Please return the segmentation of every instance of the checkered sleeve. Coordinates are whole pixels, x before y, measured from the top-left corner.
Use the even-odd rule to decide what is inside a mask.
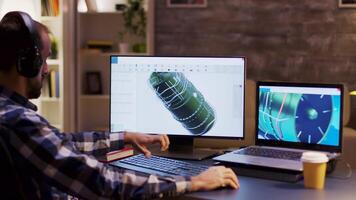
[[[87,199],[153,199],[163,197],[175,196],[189,191],[191,186],[189,177],[161,177],[153,175],[145,175],[100,163],[95,158],[83,153],[77,149],[78,141],[67,137],[56,129],[50,127],[48,122],[34,112],[25,112],[23,113],[16,113],[16,121],[12,123],[12,128],[16,134],[12,134],[10,139],[11,143],[22,157],[24,157],[33,168],[51,184],[60,190],[77,197]],[[90,132],[83,134],[84,140],[89,138],[93,141],[100,141],[90,136]],[[116,139],[121,138],[118,134]],[[107,140],[103,138],[108,146]]]
[[[91,131],[93,132],[86,132],[68,133],[64,133],[62,134],[65,139],[65,140],[72,141],[78,150],[84,153],[89,155],[100,156],[111,151],[120,149],[124,147],[124,133],[122,132],[111,133],[107,132],[97,132]],[[55,131],[57,130],[52,130]]]

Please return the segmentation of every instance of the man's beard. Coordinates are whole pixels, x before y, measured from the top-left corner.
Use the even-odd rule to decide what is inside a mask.
[[[39,83],[37,80],[33,79],[27,79],[27,98],[30,99],[34,99],[40,97],[41,93],[42,83],[43,79],[43,77]]]

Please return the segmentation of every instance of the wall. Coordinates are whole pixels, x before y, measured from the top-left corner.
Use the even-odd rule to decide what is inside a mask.
[[[166,8],[166,0],[155,0],[155,54],[160,55],[238,55],[247,57],[247,78],[258,80],[296,81],[315,82],[335,82],[346,83],[350,89],[356,89],[356,8],[352,9],[338,8],[338,0],[325,0],[321,1],[299,0],[208,0],[208,8]],[[352,102],[352,114],[356,117],[356,102]],[[352,121],[352,126],[356,127],[356,121]]]

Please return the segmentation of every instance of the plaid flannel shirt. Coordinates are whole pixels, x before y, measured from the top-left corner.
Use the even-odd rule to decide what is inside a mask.
[[[37,107],[26,98],[1,86],[0,87],[0,120],[1,126],[5,126],[14,132],[8,135],[9,146],[13,148],[19,158],[14,160],[23,160],[22,165],[25,170],[24,173],[31,177],[32,185],[25,185],[26,188],[35,188],[30,192],[40,199],[45,198],[46,193],[53,197],[53,190],[47,191],[43,192],[40,186],[44,184],[50,186],[45,188],[53,187],[60,191],[80,198],[89,199],[126,199],[133,198],[148,199],[175,196],[189,191],[191,186],[189,177],[171,176],[173,177],[161,177],[153,175],[144,175],[104,164],[99,162],[92,155],[102,155],[107,152],[124,147],[123,137],[123,133],[94,132],[62,133],[56,128],[50,125],[48,121],[36,113]]]

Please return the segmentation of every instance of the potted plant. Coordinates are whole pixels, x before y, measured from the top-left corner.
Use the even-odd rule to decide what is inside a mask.
[[[119,45],[119,47],[118,45],[120,53],[123,53],[124,54],[129,52],[129,45],[127,41],[126,43],[126,38],[125,40],[127,32],[124,30],[118,33]]]
[[[58,59],[58,40],[52,33],[48,36],[50,36],[51,46],[51,54],[50,59]]]
[[[125,28],[123,31],[119,32],[119,39],[121,42],[126,40],[128,35],[133,35],[139,38],[140,42],[133,45],[133,51],[136,52],[146,52],[146,45],[145,41],[146,37],[146,12],[144,8],[144,0],[128,0],[127,6],[126,7],[123,11],[124,28]],[[121,46],[120,49],[121,51]]]

